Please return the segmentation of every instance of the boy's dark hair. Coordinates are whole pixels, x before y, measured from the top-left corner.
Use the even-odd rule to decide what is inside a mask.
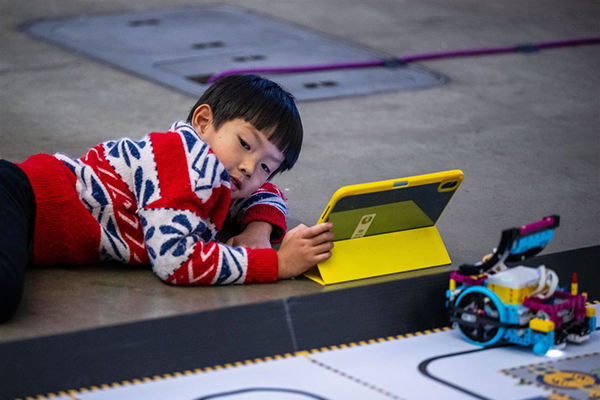
[[[276,83],[268,79],[253,75],[230,75],[220,79],[210,86],[192,108],[186,121],[191,122],[196,108],[202,104],[207,104],[212,108],[214,129],[218,130],[224,123],[239,118],[253,125],[258,130],[275,129],[268,139],[284,154],[284,160],[278,169],[272,173],[272,176],[292,168],[297,160],[301,149],[303,137],[303,129],[299,113],[292,95]]]

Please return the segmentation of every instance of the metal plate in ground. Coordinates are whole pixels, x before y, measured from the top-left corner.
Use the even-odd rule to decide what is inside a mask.
[[[220,6],[208,6],[188,9],[154,11],[43,20],[24,24],[22,29],[31,35],[74,50],[198,98],[208,86],[205,82],[211,74],[234,69],[267,68],[370,61],[391,58],[388,55],[286,22],[238,7]],[[298,100],[316,100],[389,91],[425,89],[441,85],[447,80],[441,75],[413,65],[385,67],[305,73],[267,75],[293,93]]]

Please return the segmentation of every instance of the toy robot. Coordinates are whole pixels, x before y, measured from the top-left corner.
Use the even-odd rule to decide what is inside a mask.
[[[446,294],[451,323],[455,324],[467,342],[486,347],[502,342],[533,346],[533,354],[544,355],[550,348],[564,346],[567,341],[580,343],[588,339],[590,333],[596,330],[595,308],[586,306],[586,296],[578,293],[576,274],[574,274],[570,292],[559,287],[556,273],[542,265],[536,268],[524,266],[509,268],[504,263],[508,261],[522,261],[540,252],[549,242],[559,224],[559,217],[555,215],[521,227],[504,230],[498,248],[479,263],[462,265],[450,275],[450,287]]]

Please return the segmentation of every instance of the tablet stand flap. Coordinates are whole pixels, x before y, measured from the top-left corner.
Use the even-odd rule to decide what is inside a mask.
[[[349,281],[430,267],[450,264],[451,262],[436,225],[427,227],[339,241],[334,242],[334,247],[331,258],[305,274],[308,278],[324,285]]]

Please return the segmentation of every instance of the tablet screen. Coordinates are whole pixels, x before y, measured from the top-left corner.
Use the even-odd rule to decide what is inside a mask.
[[[327,220],[333,223],[332,231],[334,232],[336,241],[424,227],[434,225],[455,192],[457,184],[449,190],[439,191],[440,182],[414,186],[400,187],[382,191],[346,196],[339,200],[329,214]]]

